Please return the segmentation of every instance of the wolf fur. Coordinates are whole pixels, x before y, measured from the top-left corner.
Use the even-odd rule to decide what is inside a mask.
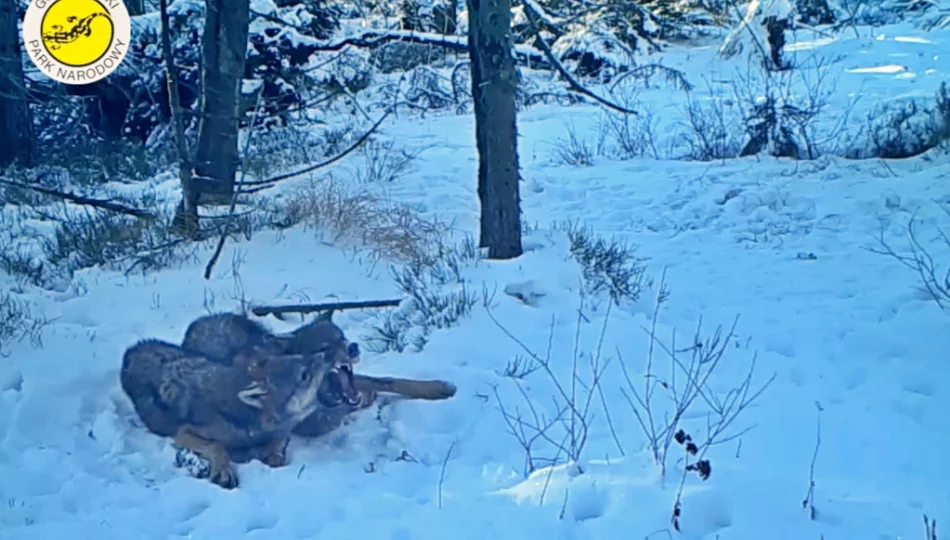
[[[348,341],[341,328],[332,322],[332,312],[324,312],[314,320],[287,334],[273,334],[262,325],[243,316],[231,313],[218,313],[199,318],[187,328],[183,341],[183,347],[212,357],[227,358],[248,345],[257,345],[275,349],[285,353],[302,354],[323,353],[335,363],[353,365],[359,363],[358,347]],[[371,405],[380,392],[393,393],[407,398],[435,400],[451,398],[456,392],[455,386],[445,381],[385,378],[354,374],[351,367],[339,373],[345,376],[327,377],[319,395],[323,406],[294,427],[293,433],[304,436],[319,436],[335,430],[351,413]],[[335,396],[341,393],[345,394],[342,400]]]
[[[231,466],[232,455],[255,456],[273,466],[284,465],[286,443],[293,428],[316,411],[320,405],[318,394],[325,377],[334,366],[324,353],[286,354],[259,344],[249,344],[227,357],[210,358],[202,353],[159,340],[149,339],[138,342],[125,352],[120,373],[120,383],[146,427],[156,434],[175,438],[176,444],[204,456],[210,463],[212,481],[226,488],[236,487],[238,480]]]

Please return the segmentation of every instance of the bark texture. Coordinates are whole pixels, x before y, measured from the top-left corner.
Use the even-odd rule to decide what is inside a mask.
[[[206,0],[206,14],[202,45],[200,117],[195,162],[194,186],[204,200],[206,194],[214,196],[224,195],[225,202],[229,201],[233,190],[238,160],[238,137],[240,92],[246,61],[249,26],[249,0]]]
[[[26,95],[21,58],[20,34],[17,27],[18,22],[17,5],[15,1],[3,0],[0,4],[0,142],[0,166],[8,165],[16,161],[30,165],[34,156],[34,135],[31,115]]]
[[[469,27],[468,41],[471,64],[472,95],[474,99],[476,142],[479,158],[477,191],[481,206],[479,246],[487,247],[490,259],[510,259],[522,255],[518,158],[515,96],[518,80],[512,49],[511,28],[511,0],[467,0]]]

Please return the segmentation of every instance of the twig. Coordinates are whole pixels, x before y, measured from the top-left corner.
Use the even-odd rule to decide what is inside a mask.
[[[246,165],[243,163],[246,159],[250,146],[255,134],[255,129],[258,119],[263,93],[261,90],[257,96],[257,100],[242,154],[241,172],[237,184],[232,192],[227,221],[222,229],[215,250],[207,264],[204,273],[204,277],[206,280],[210,279],[211,273],[222,251],[228,235],[230,231],[230,225],[233,220],[238,196],[244,184],[244,180],[246,173]]]
[[[923,518],[925,529],[925,540],[937,540],[936,527],[936,520],[930,520],[926,514],[924,514]]]
[[[656,335],[656,326],[660,307],[666,300],[665,278],[661,278],[658,296],[649,328],[642,328],[650,340],[643,391],[637,391],[620,351],[618,352],[626,388],[621,387],[621,391],[645,435],[654,460],[660,469],[661,475],[665,475],[668,452],[680,425],[698,397],[708,406],[706,440],[694,449],[702,457],[710,447],[736,439],[751,429],[755,425],[724,437],[727,429],[746,408],[762,394],[775,379],[775,374],[759,388],[752,388],[752,378],[755,371],[755,356],[744,380],[721,397],[712,391],[708,382],[724,356],[735,332],[738,316],[726,333],[718,326],[711,337],[702,338],[702,317],[698,323],[690,345],[683,349],[676,348],[676,333],[674,328],[671,344],[667,346]],[[653,364],[654,346],[658,347],[670,358],[670,381],[660,381],[654,372]],[[667,392],[672,411],[661,419],[653,397],[658,385]],[[677,383],[677,371],[686,377],[684,383]],[[690,360],[683,360],[678,356],[686,351],[690,354]]]
[[[942,311],[950,308],[950,298],[950,264],[941,277],[934,258],[921,243],[917,236],[915,227],[916,219],[916,211],[908,221],[907,230],[908,245],[911,254],[905,255],[896,252],[887,242],[884,238],[884,230],[883,226],[877,240],[881,247],[877,248],[865,246],[866,250],[876,254],[890,256],[916,273],[922,285],[922,290],[928,293]],[[945,244],[950,248],[950,239],[944,231],[938,229],[939,235]]]
[[[395,307],[399,305],[402,300],[396,299],[391,300],[377,300],[323,303],[280,306],[260,306],[252,308],[251,312],[256,316],[264,317],[262,316],[273,315],[280,320],[284,314],[303,314],[316,312],[372,308]]]
[[[350,46],[362,48],[374,48],[389,42],[394,41],[442,47],[457,52],[465,53],[469,50],[465,36],[447,36],[439,34],[400,30],[370,29],[357,36],[351,36],[336,42],[324,44],[317,44],[313,46],[314,51],[325,52],[338,51]],[[538,69],[544,69],[548,67],[542,54],[528,46],[520,45],[513,48],[513,55],[519,64]]]
[[[805,497],[802,503],[802,507],[808,510],[810,519],[815,521],[816,515],[816,510],[814,504],[814,491],[815,487],[814,472],[821,442],[821,413],[823,409],[820,403],[816,401],[815,404],[817,411],[817,434],[815,447],[810,465],[809,476],[809,486]]]
[[[319,169],[330,165],[342,159],[360,147],[376,130],[392,112],[394,108],[390,107],[368,131],[349,147],[339,154],[331,158],[321,162],[290,173],[281,174],[268,179],[248,182],[242,185],[251,187],[260,186],[268,186],[284,180],[312,172]]]
[[[442,510],[442,489],[444,481],[444,477],[447,466],[449,460],[456,443],[453,441],[449,447],[447,451],[441,467],[439,480],[438,487],[438,508]]]
[[[159,6],[161,25],[161,36],[162,56],[166,68],[165,72],[174,141],[178,160],[179,176],[182,192],[180,206],[173,218],[172,229],[177,229],[185,236],[197,238],[199,230],[197,202],[198,197],[193,184],[192,160],[185,137],[183,114],[181,104],[177,65],[175,64],[171,42],[168,8],[168,0],[159,0]]]
[[[113,202],[109,199],[99,199],[51,189],[40,187],[0,178],[0,184],[2,184],[17,188],[26,189],[72,202],[76,204],[93,207],[140,218],[154,218],[155,215],[147,211],[139,209],[119,203]]]

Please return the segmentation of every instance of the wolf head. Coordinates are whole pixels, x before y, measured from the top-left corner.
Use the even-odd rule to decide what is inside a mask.
[[[301,327],[287,337],[287,353],[304,354],[324,354],[331,367],[318,394],[320,402],[325,406],[334,407],[343,403],[355,406],[360,403],[360,395],[353,384],[353,366],[360,362],[360,350],[356,342],[348,342],[342,330],[332,322],[332,312],[324,312],[312,322]]]
[[[234,366],[242,370],[247,384],[237,393],[238,399],[245,404],[261,410],[267,420],[276,424],[293,424],[312,414],[320,405],[318,394],[327,376],[335,366],[325,353],[317,351],[300,354],[281,354],[263,346],[253,346],[240,351],[234,358]]]

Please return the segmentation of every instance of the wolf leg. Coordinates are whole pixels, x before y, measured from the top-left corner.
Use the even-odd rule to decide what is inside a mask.
[[[275,438],[262,447],[260,460],[271,467],[281,467],[287,465],[287,459],[286,450],[289,442],[289,438]]]
[[[447,399],[455,395],[456,387],[451,383],[439,380],[422,380],[385,377],[376,377],[354,374],[354,386],[361,392],[384,392],[393,393],[411,399],[438,400]]]
[[[186,426],[180,427],[174,438],[175,445],[190,450],[198,454],[208,460],[210,465],[210,472],[209,477],[212,482],[226,489],[231,489],[238,486],[238,477],[231,465],[230,457],[225,447],[217,442],[206,439],[195,434]]]

